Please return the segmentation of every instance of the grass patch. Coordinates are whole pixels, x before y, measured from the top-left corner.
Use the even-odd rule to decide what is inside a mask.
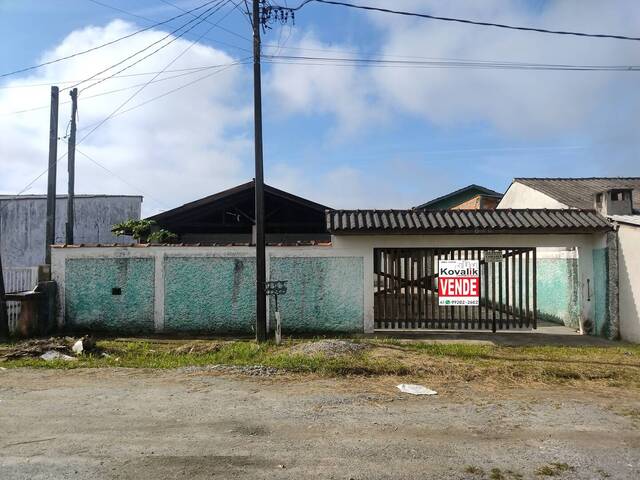
[[[299,343],[313,340],[291,340],[279,346],[272,343],[258,344],[250,340],[167,340],[145,339],[111,339],[98,341],[98,347],[107,352],[110,356],[88,355],[79,357],[77,361],[45,361],[38,358],[17,359],[0,362],[3,367],[61,368],[66,369],[85,367],[171,368],[220,364],[243,366],[262,365],[292,372],[313,373],[330,376],[345,375],[399,375],[433,381],[488,382],[516,385],[531,383],[558,384],[591,382],[628,388],[640,388],[640,346],[591,347],[531,346],[516,347],[464,344],[431,344],[417,341],[383,340],[358,340],[370,344],[370,348],[356,353],[329,357],[322,354],[308,355],[294,352],[291,347]],[[0,354],[10,348],[11,344],[0,344]]]
[[[575,468],[565,463],[552,462],[546,465],[539,467],[536,471],[536,475],[541,476],[558,476],[566,472],[575,470]]]
[[[484,471],[482,468],[475,466],[470,465],[466,467],[465,466],[464,472],[469,474],[481,476],[484,475]]]

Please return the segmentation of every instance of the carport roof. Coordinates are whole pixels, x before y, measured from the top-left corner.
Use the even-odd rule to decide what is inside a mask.
[[[487,210],[437,210],[412,209],[408,210],[326,210],[327,230],[333,234],[481,234],[559,233],[563,234],[576,233],[591,233],[611,230],[611,226],[607,219],[592,210],[562,209],[509,209]]]

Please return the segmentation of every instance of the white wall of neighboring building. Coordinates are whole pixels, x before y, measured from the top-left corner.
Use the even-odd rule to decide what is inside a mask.
[[[631,342],[640,343],[640,226],[620,224],[618,234],[619,294],[619,304],[620,334],[622,339]]]
[[[496,208],[500,209],[511,208],[515,209],[524,208],[537,208],[560,209],[570,208],[567,205],[563,204],[547,195],[526,185],[517,182],[513,182]]]

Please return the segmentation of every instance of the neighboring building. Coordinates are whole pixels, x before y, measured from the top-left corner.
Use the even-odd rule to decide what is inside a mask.
[[[611,315],[619,315],[620,337],[625,340],[640,342],[640,177],[591,177],[587,178],[514,178],[497,209],[519,208],[580,209],[593,209],[613,222],[617,234],[593,250],[591,260],[594,276],[579,282],[579,275],[555,275],[545,286],[552,291],[571,291],[576,289],[586,292],[585,301],[594,304],[594,323],[585,329],[596,334],[613,335],[605,327],[610,324]],[[555,270],[563,272],[577,272],[579,251],[556,248],[539,252],[539,262],[549,262]],[[617,287],[612,291],[603,284],[603,277],[609,277],[607,284],[615,283]],[[609,307],[612,303],[609,295],[620,295],[612,300],[619,305],[613,312]],[[559,305],[560,309],[565,310],[564,305]]]
[[[37,266],[45,262],[46,195],[24,195],[18,196],[0,195],[0,244],[3,267],[8,268]],[[74,243],[132,243],[131,237],[115,237],[111,232],[112,225],[128,219],[140,219],[142,196],[110,195],[75,195],[75,216]],[[67,195],[58,195],[56,203],[55,243],[64,243],[65,239],[67,204]]]
[[[150,217],[161,227],[178,235],[181,243],[254,243],[255,187],[252,181]],[[285,243],[301,241],[328,241],[330,237],[326,229],[324,214],[328,207],[275,188],[265,184],[265,219],[266,239],[268,243]]]
[[[460,189],[432,200],[415,208],[422,209],[462,209],[466,210],[495,209],[503,195],[500,193],[479,185],[473,184]]]
[[[505,193],[497,208],[567,208],[594,209],[595,194],[613,189],[626,188],[634,189],[633,196],[633,207],[640,210],[640,177],[589,177],[587,178],[515,178]]]

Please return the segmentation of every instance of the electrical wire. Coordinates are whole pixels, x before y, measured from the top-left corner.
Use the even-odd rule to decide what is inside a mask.
[[[368,66],[422,68],[464,68],[497,69],[536,70],[571,71],[610,71],[633,72],[640,71],[640,65],[587,65],[565,64],[546,64],[511,62],[477,61],[421,61],[399,60],[383,60],[372,58],[292,56],[284,55],[261,55],[267,63],[282,63],[310,65],[355,66]]]
[[[87,87],[83,88],[80,93],[85,90],[105,81],[115,76],[143,61],[173,43],[200,24],[205,20],[201,18],[204,14],[205,18],[214,14],[225,4],[230,0],[225,0],[223,4],[221,0],[217,0],[218,3],[214,6],[209,8],[200,14],[197,18],[198,21],[192,25],[186,30],[177,35],[173,35],[190,24],[196,21],[196,19],[192,19],[180,27],[174,30],[163,37],[130,55],[116,63],[102,70],[82,81],[70,87],[64,89],[72,89],[77,87],[112,69],[117,66],[122,64],[157,44],[162,42],[168,38],[172,37],[169,41],[148,54],[123,68],[115,73],[93,83]]]
[[[252,39],[226,28],[222,26],[216,25],[219,29],[235,36],[246,41],[252,42]],[[181,11],[186,12],[186,10],[178,5],[175,4],[167,0],[160,0],[160,1]],[[236,9],[240,4],[240,2],[235,2],[231,1]],[[242,51],[243,50],[247,52],[251,52],[251,50],[245,49],[243,47]],[[212,23],[207,21],[206,23]],[[234,48],[240,48],[239,46]]]
[[[251,57],[248,57],[237,62],[228,65],[216,71],[177,87],[133,106],[127,109],[120,111],[112,116],[113,117],[119,116],[146,105],[190,86],[220,73],[234,66],[247,64],[252,62]],[[93,127],[101,122],[97,122],[78,130],[79,132]]]
[[[193,9],[189,10],[189,12],[174,16],[165,21],[159,22],[129,34],[97,46],[62,57],[35,65],[13,71],[0,74],[0,78],[1,78],[36,69],[85,54],[112,45],[125,39],[127,39],[161,25],[163,25],[187,15],[192,12],[203,8],[206,6],[220,0],[211,0]]]
[[[135,190],[135,191],[140,193],[154,201],[164,209],[169,210],[170,208],[164,203],[148,193],[141,189],[124,178],[115,172],[108,168],[103,164],[87,154],[81,150],[76,148],[76,152],[78,153],[96,165]]]
[[[199,67],[188,69],[189,71],[179,74],[154,80],[149,84],[154,84],[199,73],[203,71],[225,66],[229,65],[233,65],[233,63],[228,63],[226,64],[222,64]],[[87,96],[83,96],[83,100],[86,100],[129,90],[145,84],[146,82],[136,84]],[[50,108],[49,104],[36,107],[4,113],[0,113],[0,116],[7,116],[17,114],[21,114]],[[61,105],[70,104],[72,101],[66,101],[58,103]],[[184,69],[174,70],[175,71],[186,70]],[[167,71],[159,73],[167,73]]]
[[[148,22],[155,23],[155,20],[134,13],[115,6],[110,5],[97,0],[87,0],[99,5],[125,14]],[[212,42],[215,43],[247,52],[250,52],[250,50],[239,46],[208,37],[206,38]],[[176,8],[181,11],[194,17],[197,15],[189,11],[167,1],[161,0],[165,3]],[[248,38],[240,36],[236,33],[221,26],[218,26],[219,29],[240,37],[245,40]]]
[[[539,33],[582,37],[612,39],[635,41],[640,41],[640,37],[635,37],[615,34],[589,33],[574,31],[555,30],[520,26],[488,22],[484,22],[466,19],[431,15],[412,12],[395,10],[379,7],[362,5],[332,0],[306,0],[300,5],[292,10],[298,10],[309,3],[314,2],[365,10],[427,19],[466,24],[522,31],[527,31]]]

